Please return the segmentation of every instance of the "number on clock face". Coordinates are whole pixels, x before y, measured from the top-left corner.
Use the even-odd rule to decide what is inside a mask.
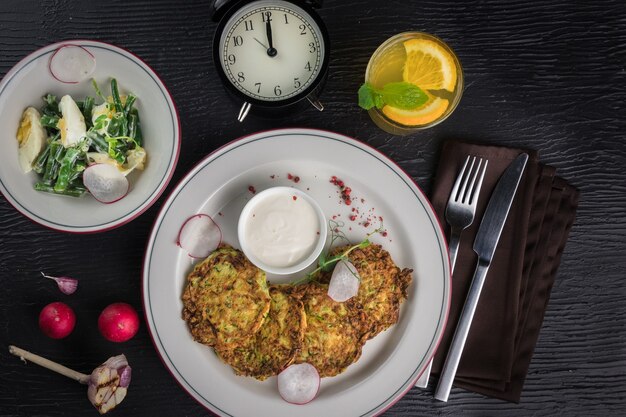
[[[319,73],[325,53],[319,26],[303,10],[289,3],[275,0],[252,3],[235,13],[226,24],[220,40],[221,56],[221,65],[231,83],[239,90],[248,96],[262,101],[277,101],[290,98],[305,90],[315,79]],[[271,53],[270,48],[275,48],[275,55]],[[268,30],[271,30],[271,46]]]

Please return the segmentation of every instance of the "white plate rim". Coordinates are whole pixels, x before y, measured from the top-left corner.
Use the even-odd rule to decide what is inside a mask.
[[[100,224],[80,226],[58,224],[33,213],[8,191],[0,177],[0,191],[12,207],[30,220],[52,230],[74,234],[90,234],[108,231],[124,225],[137,218],[152,206],[159,198],[167,187],[175,171],[179,158],[181,146],[181,124],[177,108],[172,96],[160,77],[148,64],[135,54],[123,48],[101,41],[85,39],[67,39],[44,46],[30,53],[15,64],[0,81],[0,96],[14,78],[30,63],[52,52],[65,45],[87,46],[103,48],[121,55],[137,64],[155,83],[169,104],[168,108],[173,124],[173,144],[169,165],[158,186],[146,199],[143,203],[118,218]]]
[[[439,240],[439,244],[443,251],[442,255],[444,272],[444,299],[439,318],[440,328],[439,332],[430,343],[430,355],[424,358],[421,365],[413,373],[412,377],[388,397],[385,401],[361,416],[378,416],[385,412],[403,397],[415,384],[425,370],[437,351],[443,337],[443,332],[447,324],[451,300],[451,266],[449,261],[448,246],[442,224],[436,215],[432,205],[417,183],[396,163],[377,149],[357,139],[338,133],[321,129],[301,128],[280,128],[251,133],[240,137],[229,142],[214,150],[193,166],[170,193],[161,207],[152,227],[150,235],[146,245],[142,270],[142,300],[144,315],[149,333],[158,356],[165,367],[180,387],[199,404],[208,410],[221,416],[233,416],[227,412],[214,405],[185,380],[184,376],[179,372],[162,344],[151,315],[152,311],[150,307],[148,272],[152,249],[159,227],[173,202],[177,196],[193,178],[211,161],[239,145],[276,135],[308,135],[337,140],[354,146],[374,157],[385,164],[405,182],[423,206],[429,217],[434,230]]]

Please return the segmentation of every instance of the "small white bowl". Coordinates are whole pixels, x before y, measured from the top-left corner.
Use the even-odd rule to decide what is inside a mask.
[[[289,187],[272,187],[256,194],[253,198],[250,199],[243,209],[240,215],[238,225],[238,235],[239,243],[243,252],[252,263],[267,273],[272,273],[278,275],[286,275],[296,273],[305,269],[315,262],[324,248],[326,242],[327,232],[326,219],[324,213],[318,203],[307,194],[297,189]],[[296,197],[305,201],[312,207],[317,217],[318,225],[318,231],[317,240],[311,251],[306,255],[302,255],[300,262],[286,266],[277,266],[269,265],[258,257],[255,254],[246,238],[246,234],[249,220],[258,204],[267,198],[280,195],[284,195],[290,198]]]
[[[4,149],[0,153],[0,191],[17,210],[35,222],[55,230],[76,233],[91,233],[105,231],[122,225],[132,220],[148,209],[159,197],[169,182],[176,166],[180,149],[180,130],[178,114],[173,101],[165,86],[154,71],[140,59],[128,51],[102,42],[87,40],[69,40],[47,46],[32,53],[15,65],[4,77],[0,83],[0,124],[3,128],[0,137]],[[87,194],[79,198],[60,196],[34,190],[34,185],[40,178],[33,172],[24,174],[18,163],[18,144],[15,136],[23,111],[29,106],[40,108],[43,103],[42,98],[47,93],[60,97],[67,94],[80,101],[88,95],[96,98],[90,79],[74,84],[62,83],[53,77],[48,68],[51,56],[63,45],[79,45],[95,56],[96,64],[92,77],[97,81],[106,96],[109,92],[110,78],[116,78],[122,93],[132,92],[137,96],[136,107],[139,113],[147,157],[145,169],[129,175],[130,191],[123,199],[111,204],[102,204]]]

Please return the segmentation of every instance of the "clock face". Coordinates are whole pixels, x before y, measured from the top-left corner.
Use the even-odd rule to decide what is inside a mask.
[[[227,21],[220,37],[219,45],[221,66],[229,82],[245,95],[254,99],[267,102],[276,102],[289,99],[307,90],[320,73],[325,54],[324,36],[315,20],[303,9],[291,3],[279,0],[263,0],[248,4],[235,12]]]

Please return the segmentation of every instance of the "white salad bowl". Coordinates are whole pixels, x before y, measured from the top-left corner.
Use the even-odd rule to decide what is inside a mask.
[[[101,42],[88,40],[72,40],[53,44],[33,52],[18,63],[6,74],[0,83],[0,125],[4,127],[0,133],[0,139],[3,149],[0,153],[0,190],[10,204],[27,217],[42,225],[56,230],[75,233],[90,233],[106,231],[123,225],[137,217],[150,207],[166,188],[175,169],[180,149],[180,126],[177,111],[171,96],[162,82],[153,70],[139,58],[124,49]],[[59,97],[68,94],[78,101],[90,95],[99,103],[90,79],[95,79],[104,95],[109,95],[110,79],[116,77],[121,95],[131,92],[137,96],[135,106],[138,110],[147,158],[144,170],[132,172],[129,176],[130,189],[127,195],[116,203],[102,204],[87,193],[79,198],[62,196],[34,190],[34,184],[40,179],[35,172],[23,173],[18,160],[18,146],[16,135],[23,111],[30,106],[40,109],[43,103],[42,97],[49,93]],[[64,83],[54,78],[49,70],[50,57],[63,45],[79,45],[95,57],[95,69],[89,78],[75,84]]]

